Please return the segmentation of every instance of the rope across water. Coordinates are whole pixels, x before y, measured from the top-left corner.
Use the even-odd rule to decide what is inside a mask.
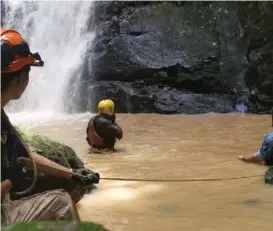
[[[260,174],[258,174],[250,176],[230,177],[224,178],[208,178],[190,179],[148,179],[130,178],[112,177],[103,177],[99,178],[102,180],[115,181],[133,181],[152,182],[190,182],[215,181],[235,180],[252,178],[264,176],[264,173]]]

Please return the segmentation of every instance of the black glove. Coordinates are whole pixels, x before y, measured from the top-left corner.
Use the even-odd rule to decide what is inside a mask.
[[[116,117],[114,113],[111,117],[111,121],[114,125],[116,121]]]
[[[17,175],[18,170],[16,171],[11,167],[8,168],[3,171],[3,179],[6,180],[4,179],[9,179],[14,185],[16,181],[16,178],[19,178],[15,175]]]
[[[21,168],[15,167],[10,167],[4,170],[3,171],[3,179],[8,179],[12,182],[13,186],[12,190],[18,191],[25,190],[27,187],[31,182],[32,178],[28,179],[26,172],[24,172]]]
[[[84,185],[98,184],[100,179],[100,177],[99,173],[91,171],[91,170],[85,168],[81,168],[79,169],[73,169],[73,172],[83,176],[83,177],[78,176],[74,175],[73,174],[72,179],[78,180],[79,181]]]

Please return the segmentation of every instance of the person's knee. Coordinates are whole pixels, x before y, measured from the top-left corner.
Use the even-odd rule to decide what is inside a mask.
[[[69,194],[69,193],[64,190],[55,190],[51,191],[49,195],[49,200],[50,198],[52,202],[54,202],[64,205],[62,206],[67,205],[72,205],[73,203],[71,198]]]
[[[72,199],[68,192],[67,192],[64,190],[55,190],[50,192],[47,198],[48,201],[51,201],[51,205],[54,210],[55,210],[56,216],[57,216],[62,220],[69,220],[78,219],[76,210],[75,209]]]
[[[49,198],[50,196],[52,200],[56,200],[61,202],[66,203],[70,198],[69,194],[64,190],[62,189],[56,189],[58,190],[53,190],[49,192]]]

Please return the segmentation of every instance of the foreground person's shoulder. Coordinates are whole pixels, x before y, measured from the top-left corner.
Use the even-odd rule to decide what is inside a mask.
[[[271,132],[266,135],[265,134],[264,141],[269,142],[273,142],[273,131]]]

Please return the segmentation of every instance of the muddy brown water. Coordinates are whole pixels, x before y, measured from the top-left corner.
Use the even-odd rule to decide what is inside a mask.
[[[266,167],[243,163],[237,160],[237,155],[255,153],[260,146],[264,135],[272,130],[270,116],[264,115],[255,115],[233,114],[224,115],[216,114],[194,115],[118,114],[117,119],[124,131],[124,139],[117,144],[118,153],[110,154],[90,154],[85,138],[85,130],[89,117],[84,118],[68,123],[34,126],[32,129],[71,146],[83,160],[88,167],[100,172],[102,177],[120,177],[148,179],[183,179],[222,178],[259,175],[265,173]],[[124,181],[109,181],[101,180],[97,190],[83,198],[77,206],[82,220],[97,222],[114,231],[128,230],[133,231],[142,230],[153,231],[178,230],[207,231],[214,230],[223,231],[240,230],[244,231],[273,230],[273,188],[264,184],[264,176],[224,181],[178,182],[146,182]]]

